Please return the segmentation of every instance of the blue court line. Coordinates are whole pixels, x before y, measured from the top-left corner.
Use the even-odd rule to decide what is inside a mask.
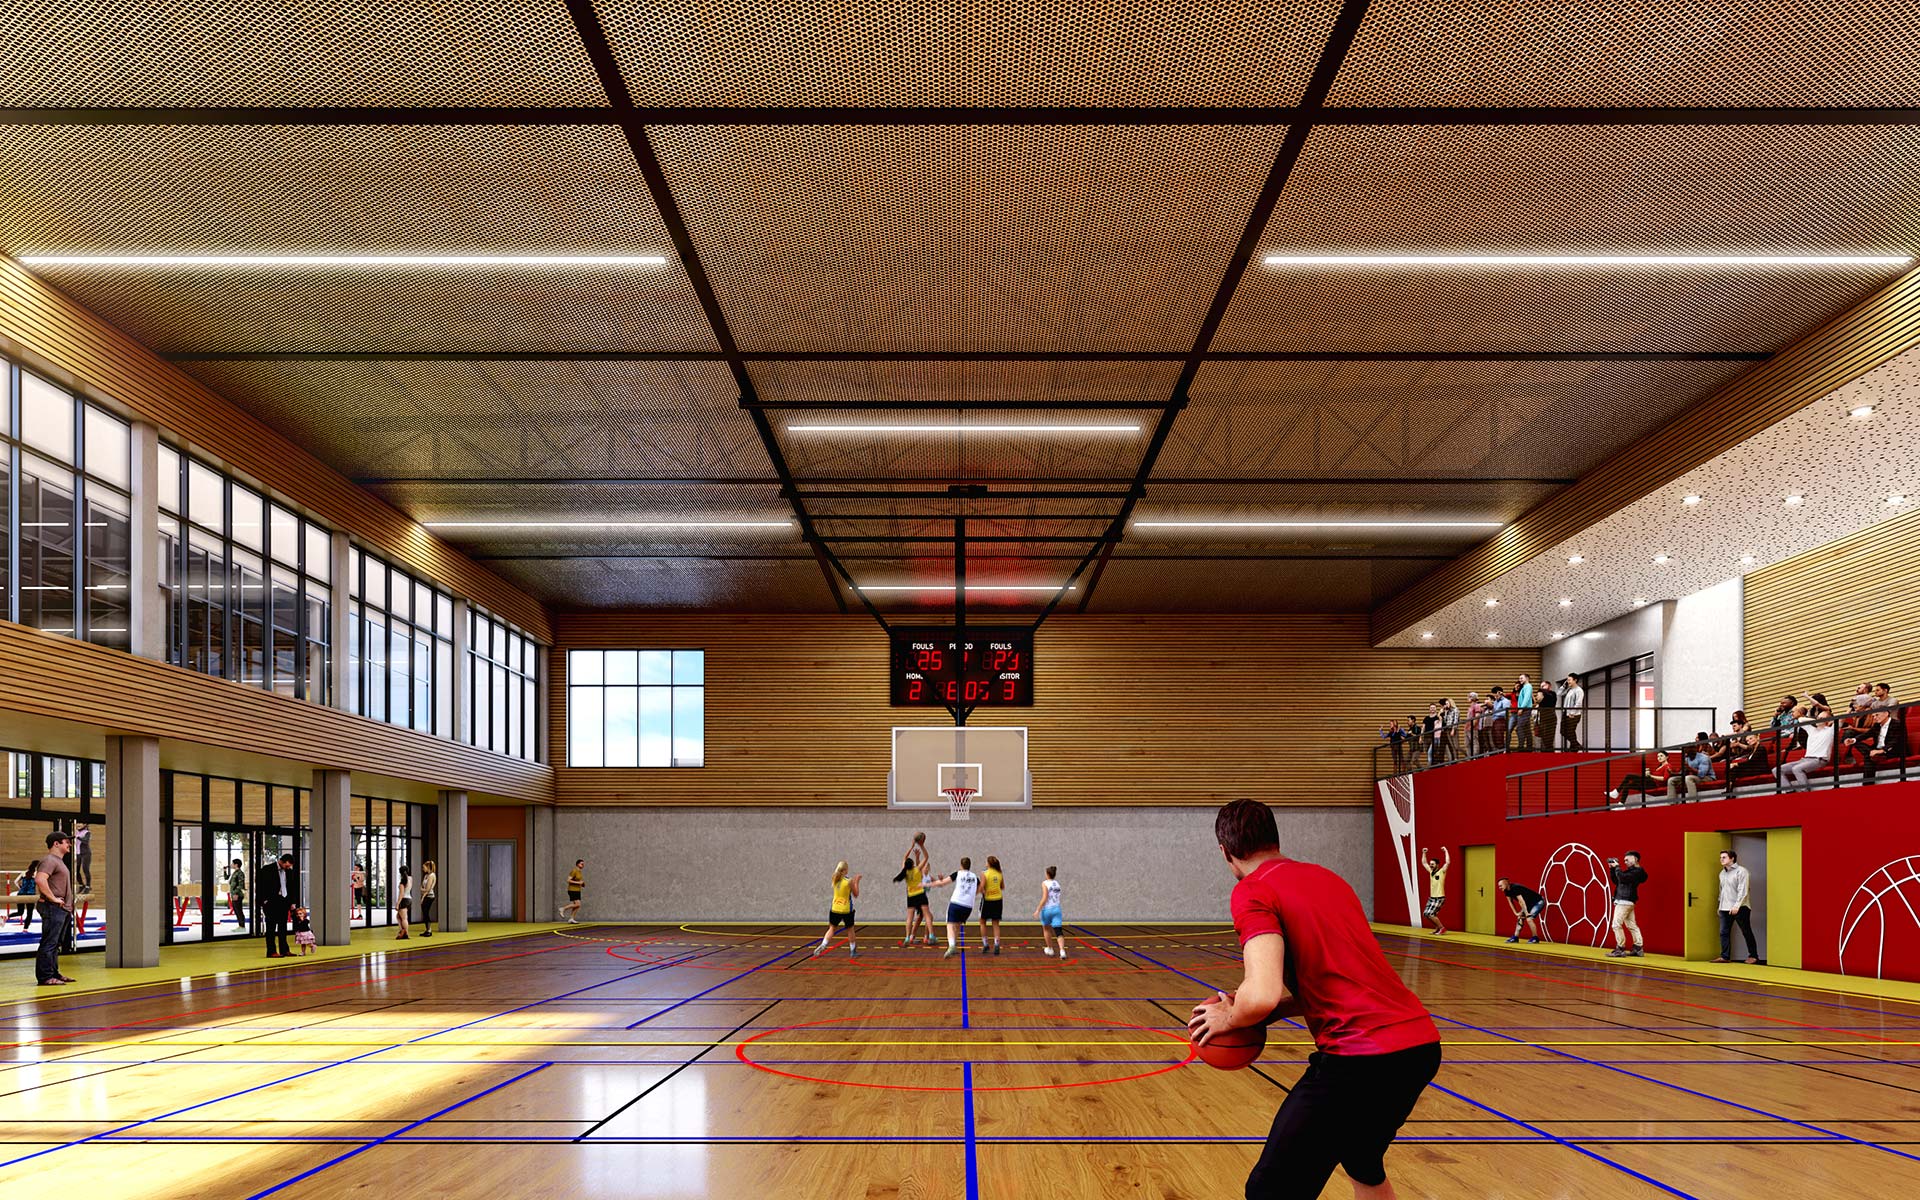
[[[435,1135],[416,1137],[379,1137],[347,1135],[187,1135],[183,1134],[109,1138],[111,1142],[126,1144],[172,1143],[207,1144],[376,1144],[389,1141],[416,1144],[463,1143],[486,1144],[580,1144],[567,1135]],[[710,1137],[633,1136],[596,1139],[594,1144],[700,1145],[767,1144],[847,1144],[966,1145],[964,1135],[756,1135]],[[1053,1135],[1045,1136],[977,1136],[976,1145],[1068,1145],[1091,1144],[1140,1145],[1261,1145],[1267,1135],[1172,1135],[1150,1136]],[[1569,1144],[1698,1144],[1706,1145],[1831,1144],[1831,1139],[1811,1136],[1571,1135],[1553,1140]],[[1424,1144],[1540,1144],[1542,1139],[1534,1135],[1454,1134],[1400,1136],[1394,1142]]]
[[[398,1047],[385,1046],[330,1064],[205,1100],[108,1130],[0,1162],[1,1169],[66,1149],[90,1143],[206,1107],[338,1067],[362,1061]],[[625,981],[639,975],[667,968],[701,955],[688,956],[638,971],[624,972],[612,979],[510,1010],[516,1012],[574,995],[580,992]],[[440,1032],[447,1032],[476,1025],[493,1017],[485,1017]],[[427,1039],[423,1037],[400,1045],[412,1045]]]
[[[1667,1065],[1698,1067],[1841,1066],[1920,1065],[1920,1059],[1879,1060],[1779,1059],[1747,1057],[1735,1060],[1669,1059],[1662,1060],[1624,1059],[1638,1066]],[[194,1066],[217,1065],[253,1066],[266,1065],[365,1065],[336,1060],[178,1058],[174,1059],[128,1060],[88,1059],[79,1066]],[[880,1060],[861,1059],[855,1064],[844,1058],[755,1058],[762,1065],[962,1065],[967,1060],[928,1058]],[[992,1059],[990,1065],[1158,1065],[1166,1061],[1157,1059],[1031,1059]],[[384,1067],[524,1065],[549,1061],[544,1059],[494,1059],[477,1060],[459,1059],[405,1059],[377,1065]],[[1484,1065],[1555,1067],[1601,1065],[1561,1059],[1465,1059],[1448,1056],[1445,1061],[1451,1066]],[[564,1058],[551,1060],[554,1066],[611,1066],[660,1065],[672,1060]],[[748,1066],[735,1059],[722,1058],[695,1062],[685,1065],[707,1068]],[[714,1048],[724,1048],[736,1043],[722,1043]]]
[[[967,1061],[963,1066],[963,1084],[965,1111],[964,1118],[966,1193],[967,1200],[979,1200],[979,1190],[977,1160],[977,1142],[972,1072],[973,1064]]]
[[[331,1167],[397,1138],[434,1120],[539,1072],[551,1064],[542,1064],[496,1084],[382,1137],[370,1141],[250,1196],[247,1200],[259,1200],[290,1187]]]
[[[677,1002],[625,1027],[631,1030],[684,1005],[702,998],[739,979],[752,974],[785,958],[803,948],[796,946],[758,965],[731,977],[695,995]]]
[[[960,962],[960,982],[962,1009],[962,1028],[970,1028],[970,1020],[967,971],[967,953],[963,944],[959,950]]]
[[[1600,1162],[1683,1200],[1700,1200],[1695,1196],[1591,1150],[1573,1140],[1559,1136],[1486,1105],[1435,1082],[1428,1086],[1481,1110],[1502,1118],[1584,1156]]]
[[[1920,1162],[1920,1156],[1754,1107],[1626,1069],[1609,1062],[1590,1059],[1551,1046],[1534,1046],[1562,1057],[1718,1103],[1776,1121],[1826,1135],[1832,1139],[1869,1147],[1913,1161]],[[1448,1017],[1437,1017],[1456,1025],[1523,1045],[1534,1045],[1516,1038]]]

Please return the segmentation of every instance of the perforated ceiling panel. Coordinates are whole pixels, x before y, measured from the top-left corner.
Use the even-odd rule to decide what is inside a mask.
[[[1920,36],[1920,9],[1897,0],[1820,0],[1816,3],[1702,3],[1686,0],[1621,3],[1596,0],[1374,0],[1330,96],[1333,105],[1556,106],[1853,106],[1910,105],[1920,102],[1920,60],[1910,51]]]
[[[15,0],[0,9],[0,44],[29,61],[58,65],[53,69],[0,71],[0,106],[589,105],[606,103],[562,2],[489,0],[451,5],[432,0],[282,0],[249,2],[102,3],[98,0]]]
[[[1374,362],[1340,363],[1216,362],[1204,365],[1155,469],[1159,476],[1312,475],[1339,477],[1445,475],[1576,477],[1752,366],[1737,362],[1588,362]]]
[[[739,410],[726,368],[718,363],[496,362],[206,362],[186,364],[199,379],[298,441],[348,476],[615,477],[759,477],[768,474],[767,459],[749,418]]]
[[[1384,597],[1436,565],[1433,561],[1413,563],[1374,561],[1361,557],[1332,560],[1145,559],[1117,556],[1107,566],[1089,610],[1093,612],[1367,612],[1377,597]]]
[[[791,511],[773,483],[718,486],[679,484],[597,484],[564,479],[548,481],[527,478],[504,482],[498,479],[438,482],[412,480],[368,485],[381,496],[418,521],[636,521],[679,520],[697,517],[730,520],[774,521],[791,519]],[[445,531],[442,537],[463,543],[490,540],[509,543],[517,539],[494,531]],[[608,536],[587,531],[567,536],[604,541]],[[532,530],[525,537],[552,537],[556,531]],[[796,535],[778,537],[790,548]],[[764,531],[757,537],[775,536]]]
[[[1258,255],[1288,252],[1582,251],[1597,253],[1912,253],[1920,244],[1920,195],[1904,183],[1920,170],[1920,127],[1419,127],[1317,128],[1279,201],[1214,347],[1229,350],[1765,350],[1777,348],[1897,275],[1900,268],[1309,268],[1263,265]]]
[[[609,559],[489,560],[484,564],[521,588],[561,610],[662,608],[759,613],[838,611],[817,563],[810,554],[794,557]]]
[[[769,400],[835,403],[896,400],[928,403],[998,401],[1147,402],[1164,405],[1179,371],[1180,363],[874,361],[870,362],[755,362],[748,368],[761,398]]]
[[[657,130],[656,145],[733,332],[746,350],[1164,350],[1189,348],[1285,130],[1281,128],[945,127],[688,127]]]
[[[819,481],[880,476],[950,480],[1018,480],[1035,478],[1129,477],[1136,471],[1152,430],[1154,414],[1131,410],[1079,410],[1064,414],[1046,410],[971,411],[957,421],[949,414],[882,409],[878,410],[773,414],[773,424],[783,454],[798,479]],[[985,428],[984,432],[864,432],[863,428],[956,425]],[[995,432],[1010,425],[1086,427],[1089,432]]]
[[[7,220],[0,227],[0,252],[11,254],[413,253],[665,255],[667,266],[489,269],[402,268],[44,269],[44,276],[85,305],[150,344],[166,350],[474,350],[713,349],[714,343],[629,149],[617,130],[526,127],[0,127],[0,162],[6,162]]]
[[[766,0],[722,0],[702,5],[666,6],[638,0],[596,0],[617,59],[639,103],[766,106],[1289,105],[1296,103],[1339,6],[1336,0],[1275,4],[1255,0],[1015,0],[856,0],[828,5]]]

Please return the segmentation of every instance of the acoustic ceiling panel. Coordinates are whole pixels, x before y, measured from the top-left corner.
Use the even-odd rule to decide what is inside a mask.
[[[985,401],[1029,401],[1039,407],[1058,400],[1079,403],[1147,402],[1161,404],[1168,400],[1180,368],[1179,362],[890,361],[754,362],[748,368],[762,400],[819,403],[891,401],[964,404]]]
[[[203,382],[306,446],[342,473],[355,477],[659,478],[761,477],[770,473],[766,455],[748,417],[739,410],[726,368],[718,363],[388,361],[367,362],[205,362],[186,364]]]
[[[1222,0],[1198,6],[1186,0],[961,0],[856,0],[830,6],[768,0],[726,0],[694,6],[663,6],[640,0],[595,0],[622,72],[639,104],[771,106],[1291,105],[1297,102],[1340,5],[1334,0],[1281,5],[1255,0]]]
[[[612,484],[560,479],[407,480],[366,484],[386,501],[419,522],[488,521],[580,521],[599,522],[676,521],[696,518],[743,521],[775,521],[791,519],[791,510],[775,485],[757,481],[743,485],[679,484]],[[554,536],[552,529],[511,537],[494,531],[446,532],[441,536],[465,542],[486,539],[512,540],[526,536]],[[590,530],[577,534],[583,541],[608,537]]]
[[[557,610],[630,609],[679,609],[755,613],[829,613],[839,611],[817,563],[810,553],[795,556],[623,559],[581,557],[544,560],[490,560],[486,566]]]
[[[1298,559],[1193,559],[1145,558],[1115,555],[1104,572],[1089,610],[1098,613],[1155,612],[1362,612],[1438,563],[1378,561],[1363,557]]]
[[[1131,410],[1012,410],[972,411],[958,421],[950,414],[881,409],[813,413],[777,412],[770,415],[783,454],[795,477],[803,482],[832,487],[836,480],[882,476],[934,480],[1013,480],[1130,477],[1136,472],[1153,428],[1154,414]],[[1030,431],[1033,426],[1070,428],[1069,432]],[[966,432],[939,431],[956,425],[969,426]],[[917,432],[931,425],[935,432]]]
[[[1157,477],[1299,475],[1362,479],[1368,476],[1432,476],[1576,477],[1752,367],[1752,363],[1707,361],[1622,362],[1492,362],[1211,362],[1203,366],[1157,464]]]
[[[1920,167],[1920,127],[1491,127],[1323,127],[1314,132],[1261,238],[1256,256],[1213,345],[1219,350],[1743,351],[1776,349],[1896,276],[1902,268],[1336,267],[1268,266],[1261,256],[1290,253],[1553,252],[1633,254],[1912,254],[1920,244],[1920,197],[1904,184]]]
[[[745,350],[1185,350],[1193,340],[1285,130],[1271,127],[704,127],[659,128],[654,137],[673,189],[733,331]]]
[[[12,69],[0,73],[0,105],[158,107],[360,105],[598,105],[606,102],[563,4],[489,0],[450,6],[433,0],[279,0],[273,3],[102,3],[97,0],[17,0],[0,8],[0,43],[13,49]]]
[[[1920,38],[1920,9],[1888,0],[1823,0],[1816,4],[1652,2],[1631,4],[1546,0],[1374,0],[1337,79],[1329,102],[1342,106],[1894,106],[1920,104],[1920,64],[1909,50]]]
[[[242,127],[0,126],[0,160],[7,163],[8,213],[0,232],[0,251],[9,254],[584,254],[665,255],[667,265],[581,268],[44,267],[40,273],[85,306],[157,348],[171,351],[712,350],[713,339],[628,147],[616,129],[526,127]]]

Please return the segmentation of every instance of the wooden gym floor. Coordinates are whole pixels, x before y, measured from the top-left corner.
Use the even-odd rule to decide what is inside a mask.
[[[1256,1070],[1225,1074],[1185,1060],[1184,1010],[1209,988],[1238,980],[1234,938],[1222,927],[1083,926],[1067,964],[1043,957],[1024,926],[997,958],[900,949],[898,925],[869,926],[860,960],[806,955],[817,927],[581,926],[389,956],[333,957],[253,977],[219,976],[89,995],[55,993],[6,1007],[0,1193],[32,1175],[84,1197],[415,1195],[442,1197],[1196,1197],[1236,1196],[1273,1113],[1308,1049],[1303,1033],[1280,1026]],[[1381,934],[1391,959],[1433,1008],[1446,1036],[1446,1063],[1388,1160],[1403,1197],[1920,1195],[1920,1004],[1661,972],[1439,939]],[[1351,1194],[1337,1173],[1326,1195]]]

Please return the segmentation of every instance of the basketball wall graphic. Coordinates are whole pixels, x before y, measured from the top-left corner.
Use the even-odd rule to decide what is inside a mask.
[[[1547,902],[1542,921],[1552,939],[1567,944],[1601,945],[1605,943],[1611,920],[1612,894],[1610,878],[1603,860],[1591,847],[1581,843],[1566,843],[1553,852],[1541,873],[1538,889]]]
[[[1920,960],[1920,856],[1909,856],[1891,861],[1868,875],[1856,890],[1842,916],[1838,947],[1839,973],[1882,978],[1887,962],[1910,964]]]

